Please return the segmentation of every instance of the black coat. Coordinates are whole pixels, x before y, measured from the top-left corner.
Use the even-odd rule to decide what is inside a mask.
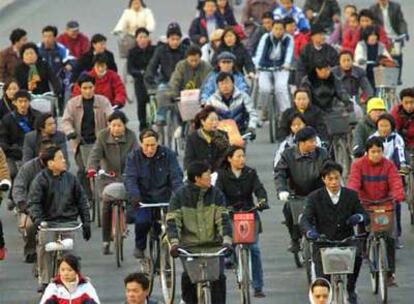
[[[332,29],[333,25],[333,20],[332,18],[335,14],[339,16],[342,13],[337,0],[307,0],[303,7],[303,11],[305,14],[307,10],[310,9],[315,13],[319,15],[319,17],[314,18],[311,22],[315,24],[319,24],[321,26],[326,30]]]
[[[322,187],[309,195],[307,199],[307,204],[300,223],[302,229],[306,232],[314,228],[319,234],[323,234],[330,240],[342,240],[353,235],[353,230],[352,226],[346,224],[347,219],[351,216],[358,213],[364,216],[364,217],[367,222],[367,215],[359,200],[357,192],[344,187],[342,187],[338,203],[334,205],[325,187]]]
[[[196,44],[200,45],[199,41],[201,37],[205,37],[207,43],[209,40],[209,34],[208,36],[206,21],[205,17],[201,16],[200,17],[196,17],[192,22],[189,29],[189,36],[191,40],[194,44]],[[224,28],[225,26],[224,20],[217,14],[215,16],[217,29],[218,28]]]
[[[3,97],[0,101],[0,120],[7,114],[14,110],[15,110],[15,108],[12,102],[8,100],[9,99],[4,96]]]
[[[244,69],[245,69],[247,73],[254,72],[255,72],[255,66],[252,60],[252,58],[249,52],[246,48],[242,43],[236,43],[236,45],[232,47],[228,47],[222,43],[221,44],[213,57],[212,62],[213,66],[217,65],[217,58],[219,54],[226,51],[234,54],[236,58],[235,66],[236,70],[240,71],[240,72],[244,73]]]
[[[74,67],[71,79],[72,82],[76,82],[81,73],[89,71],[93,68],[94,64],[93,59],[94,61],[94,53],[93,49],[90,49],[89,51],[82,56]],[[117,65],[116,65],[113,53],[108,50],[105,50],[104,53],[106,56],[108,60],[108,65],[107,63],[108,68],[116,72],[117,72]]]
[[[153,55],[154,55],[155,47],[156,46],[150,45],[146,48],[142,49],[136,46],[129,51],[127,61],[127,68],[128,72],[134,79],[138,79],[143,80],[143,75]]]
[[[396,34],[399,35],[406,33],[408,34],[408,27],[402,11],[401,6],[400,4],[394,1],[389,1],[388,6],[388,12],[390,20],[391,26]],[[374,14],[377,19],[378,22],[382,25],[384,25],[384,22],[382,12],[379,4],[377,3],[370,7],[370,9]]]

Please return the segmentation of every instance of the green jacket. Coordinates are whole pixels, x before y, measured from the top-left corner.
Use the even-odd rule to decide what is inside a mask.
[[[227,210],[225,206],[225,198],[222,192],[218,188],[212,187],[208,189],[202,189],[192,183],[188,183],[182,187],[172,196],[167,217],[167,233],[171,244],[178,244],[182,247],[190,249],[193,251],[204,251],[215,250],[223,244],[232,244],[232,228],[230,218]]]
[[[365,151],[365,145],[370,135],[372,135],[376,130],[376,124],[367,116],[365,116],[363,120],[359,122],[358,123],[355,128],[353,134],[353,150],[352,152],[354,156],[359,157],[363,155]]]

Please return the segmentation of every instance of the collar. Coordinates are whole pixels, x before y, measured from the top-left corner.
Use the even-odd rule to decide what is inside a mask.
[[[304,158],[312,158],[312,159],[314,158],[316,154],[316,149],[315,151],[311,153],[303,154],[299,151],[299,146],[297,145],[295,149],[295,159],[298,160]]]
[[[342,191],[341,187],[338,192],[335,194],[331,192],[325,187],[326,190],[328,194],[331,198],[333,197],[337,197],[339,198],[341,194],[341,189]]]

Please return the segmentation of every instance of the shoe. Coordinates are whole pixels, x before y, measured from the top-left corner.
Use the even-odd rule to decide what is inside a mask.
[[[396,241],[395,245],[396,249],[401,249],[405,247],[403,245],[400,238],[398,237],[396,240]]]
[[[0,260],[4,260],[6,258],[6,254],[7,250],[4,246],[3,248],[0,248]]]
[[[358,298],[356,293],[354,292],[356,291],[351,291],[349,292],[348,293],[348,300],[349,304],[358,304],[358,300],[357,300]]]
[[[31,253],[33,254],[27,254],[24,258],[24,262],[30,264],[32,264],[36,262],[37,257],[36,253]]]
[[[47,288],[48,284],[42,284],[37,288],[37,292],[40,293],[44,293],[45,289]]]
[[[300,251],[300,244],[298,240],[292,240],[291,243],[290,247],[289,245],[288,251],[293,252],[291,253],[296,253]]]
[[[102,250],[104,255],[109,255],[113,253],[110,250],[110,243],[108,242],[104,242],[103,244],[103,248]]]
[[[145,258],[145,255],[144,250],[136,248],[135,247],[134,253],[134,257],[137,259],[141,259]]]
[[[395,274],[392,274],[388,275],[387,281],[386,283],[388,287],[396,287],[398,286],[396,282],[396,279]]]
[[[259,298],[265,298],[266,296],[262,290],[256,289],[255,289],[254,293],[254,297]]]

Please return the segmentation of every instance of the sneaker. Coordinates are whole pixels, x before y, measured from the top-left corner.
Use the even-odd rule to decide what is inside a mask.
[[[45,289],[47,288],[48,284],[40,284],[38,288],[37,287],[37,292],[40,293],[44,293]]]
[[[254,297],[259,298],[265,298],[266,296],[262,290],[256,289],[255,289],[254,293]]]
[[[102,251],[104,255],[109,255],[113,253],[110,250],[110,243],[108,242],[104,242],[103,245]]]
[[[395,274],[390,274],[389,276],[388,274],[387,282],[386,282],[388,287],[396,287],[398,286],[396,282],[396,279]]]
[[[404,248],[404,247],[400,238],[399,236],[396,240],[395,247],[396,245],[396,249],[400,249]]]
[[[289,251],[293,253],[296,253],[300,251],[300,244],[298,240],[293,240],[292,239],[291,244],[288,248],[288,252]]]
[[[358,298],[356,293],[354,292],[356,291],[350,291],[352,292],[348,292],[348,300],[349,304],[358,304],[358,300],[357,300]]]
[[[6,254],[7,250],[4,246],[3,248],[0,248],[0,260],[4,260],[6,258]]]
[[[145,255],[144,250],[136,248],[135,247],[134,253],[134,257],[137,259],[141,259],[145,258]]]

